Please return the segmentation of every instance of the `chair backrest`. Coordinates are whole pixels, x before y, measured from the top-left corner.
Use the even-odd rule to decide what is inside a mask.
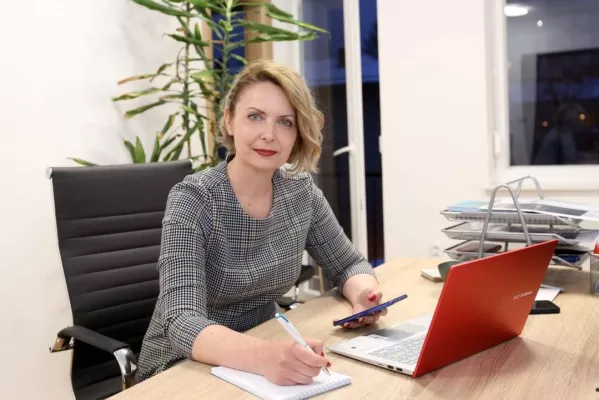
[[[80,325],[129,344],[133,352],[138,353],[154,309],[159,290],[156,264],[159,257],[162,221],[169,191],[174,185],[193,172],[189,160],[157,163],[83,167],[53,168],[49,170],[53,188],[59,248],[75,325]],[[86,385],[85,381],[76,383],[77,370],[99,368],[100,363],[107,365],[114,358],[109,354],[103,354],[85,346],[76,344],[73,362],[73,384]],[[116,363],[110,363],[110,374],[119,372]]]

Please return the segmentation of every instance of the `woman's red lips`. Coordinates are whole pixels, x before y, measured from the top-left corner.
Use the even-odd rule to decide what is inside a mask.
[[[255,152],[262,156],[269,157],[274,155],[278,152],[272,150],[258,149],[254,149]]]

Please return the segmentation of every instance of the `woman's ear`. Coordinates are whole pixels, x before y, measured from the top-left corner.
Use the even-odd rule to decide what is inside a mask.
[[[228,107],[226,108],[224,112],[225,122],[225,128],[226,126],[227,133],[229,136],[233,136],[232,123],[232,117]]]

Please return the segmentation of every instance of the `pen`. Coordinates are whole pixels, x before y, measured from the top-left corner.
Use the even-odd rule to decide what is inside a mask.
[[[308,343],[304,340],[299,332],[287,318],[283,315],[277,312],[275,316],[279,323],[300,346],[307,349],[314,351]],[[330,373],[326,367],[322,367],[322,369],[328,376]]]

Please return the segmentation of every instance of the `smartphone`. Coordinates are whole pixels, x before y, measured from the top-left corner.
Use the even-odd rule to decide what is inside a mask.
[[[533,305],[532,310],[531,308],[530,314],[553,314],[560,313],[560,307],[550,301],[546,300],[536,300]]]
[[[333,325],[335,326],[342,325],[348,322],[354,321],[364,316],[370,315],[382,310],[408,297],[406,294],[403,295],[396,298],[380,304],[371,308],[350,316],[334,322]]]

